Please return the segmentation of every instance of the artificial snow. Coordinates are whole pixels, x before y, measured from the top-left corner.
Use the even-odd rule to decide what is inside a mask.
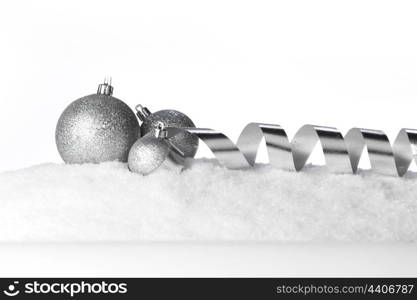
[[[0,241],[184,241],[230,240],[237,241],[417,241],[417,176],[411,175],[401,178],[378,175],[370,171],[355,175],[340,175],[328,173],[324,167],[311,167],[298,173],[265,166],[244,170],[228,170],[209,161],[196,161],[192,167],[184,171],[166,166],[147,176],[129,172],[125,164],[113,163],[78,165],[46,164],[0,174]]]

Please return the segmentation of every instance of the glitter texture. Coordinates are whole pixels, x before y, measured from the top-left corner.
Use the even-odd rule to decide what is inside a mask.
[[[189,117],[182,113],[178,111],[174,110],[161,110],[151,114],[151,115],[146,118],[141,126],[142,136],[154,130],[155,127],[158,122],[163,122],[166,127],[196,127],[192,121]],[[184,153],[185,157],[194,157],[197,151],[199,142],[198,137],[195,136],[189,133],[184,132],[170,138],[170,142],[176,147]],[[174,153],[170,153],[169,157],[175,161],[178,161],[178,158],[174,156]]]
[[[145,175],[149,174],[160,166],[164,162],[168,155],[170,147],[168,143],[165,139],[155,137],[152,132],[146,135],[138,140],[132,147],[129,153],[128,164],[131,171]]]
[[[96,163],[108,161],[119,161],[126,162],[130,148],[140,135],[140,129],[138,121],[134,113],[125,103],[118,99],[111,96],[98,94],[93,94],[79,99],[71,103],[62,114],[58,122],[56,129],[56,142],[58,150],[63,160],[67,163]]]

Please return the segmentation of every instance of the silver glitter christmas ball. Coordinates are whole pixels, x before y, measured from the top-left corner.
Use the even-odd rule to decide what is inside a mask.
[[[128,165],[129,169],[133,172],[139,173],[143,175],[147,175],[159,167],[166,159],[170,150],[170,146],[167,140],[162,138],[157,138],[154,132],[150,132],[138,140],[137,140],[130,150],[128,160]]]
[[[139,105],[136,108],[139,117],[143,122],[141,125],[141,134],[144,135],[154,130],[155,127],[160,121],[168,127],[195,127],[194,123],[188,116],[181,112],[174,110],[161,110],[151,114],[148,109]],[[169,139],[170,143],[182,152],[184,156],[190,158],[194,157],[198,149],[199,141],[198,137],[186,132],[180,133]],[[168,156],[176,162],[180,162],[178,158],[175,154],[175,152],[171,152]]]
[[[138,121],[134,113],[125,103],[118,99],[111,96],[113,87],[105,81],[105,83],[100,85],[97,93],[83,97],[71,103],[63,112],[58,121],[56,129],[56,144],[59,152],[63,160],[67,163],[98,163],[108,161],[119,161],[126,162],[128,158],[128,154],[131,147],[140,136],[140,129]]]

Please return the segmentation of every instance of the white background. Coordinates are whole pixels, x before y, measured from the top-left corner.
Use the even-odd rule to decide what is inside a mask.
[[[291,137],[302,124],[309,123],[338,127],[345,133],[350,127],[359,126],[386,130],[392,140],[401,127],[417,128],[416,110],[417,94],[417,3],[412,1],[120,1],[40,1],[15,1],[1,1],[0,8],[0,170],[14,169],[51,161],[60,162],[54,143],[55,126],[61,112],[73,100],[96,91],[97,84],[107,75],[113,76],[115,95],[132,106],[143,102],[153,111],[165,108],[174,108],[190,114],[197,126],[217,129],[236,139],[244,125],[251,121],[274,123],[284,125]]]
[[[416,244],[387,243],[379,244],[345,243],[317,243],[299,244],[295,243],[245,242],[207,242],[201,243],[197,242],[123,243],[93,243],[71,244],[67,243],[13,244],[1,244],[0,266],[0,276],[5,277],[415,277],[417,273]]]

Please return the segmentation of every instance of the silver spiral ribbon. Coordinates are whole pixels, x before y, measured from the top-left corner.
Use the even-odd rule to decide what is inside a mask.
[[[185,128],[167,127],[169,138],[181,132],[188,132],[196,136],[205,143],[220,163],[230,169],[242,169],[254,166],[260,144],[264,138],[266,146],[270,164],[281,169],[299,171],[304,168],[317,143],[321,145],[327,168],[333,173],[357,173],[358,165],[365,147],[373,171],[386,175],[397,176],[403,176],[408,170],[413,160],[417,163],[417,129],[401,129],[392,146],[386,134],[380,130],[357,128],[350,129],[344,137],[337,128],[312,125],[305,125],[299,129],[294,138],[290,141],[284,129],[279,125],[259,123],[249,123],[243,130],[235,144],[221,132],[205,128]]]

